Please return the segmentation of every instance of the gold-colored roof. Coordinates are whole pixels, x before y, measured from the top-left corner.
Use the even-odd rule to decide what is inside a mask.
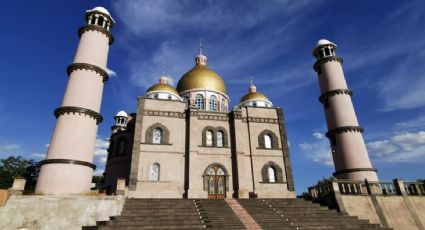
[[[177,91],[180,92],[193,89],[203,89],[217,91],[226,94],[226,88],[225,84],[223,80],[217,73],[212,70],[205,64],[198,64],[185,74],[182,77],[179,81],[177,85]]]
[[[250,100],[258,100],[269,101],[269,99],[263,94],[259,92],[250,92],[246,94],[240,99],[240,102],[242,102]]]
[[[164,91],[172,93],[178,95],[178,94],[175,88],[167,84],[159,83],[158,83],[154,85],[147,89],[149,90],[145,91],[148,93],[149,92],[160,91]]]

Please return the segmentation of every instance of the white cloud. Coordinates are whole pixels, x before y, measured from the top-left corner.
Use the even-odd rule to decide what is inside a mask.
[[[12,151],[17,150],[20,146],[16,144],[4,144],[0,145],[0,152],[8,152]]]
[[[320,140],[325,138],[325,135],[319,132],[315,132],[312,134],[315,138]]]
[[[408,163],[412,163],[425,162],[425,131],[421,131],[417,132],[406,132],[401,134],[397,134],[385,140],[377,141],[368,143],[367,145],[370,155],[376,157],[378,161],[384,162],[395,163],[401,162]]]
[[[118,74],[114,71],[108,68],[106,68],[106,71],[110,78],[111,77],[116,77],[117,75]]]
[[[31,154],[32,156],[38,159],[45,159],[46,158],[46,154],[44,153],[35,153]]]
[[[333,166],[333,160],[330,147],[328,142],[327,139],[322,139],[309,143],[305,142],[299,145],[300,149],[304,152],[307,158],[317,163],[323,164],[329,166]]]
[[[94,154],[95,162],[99,163],[101,166],[105,165],[105,164],[107,160],[107,154],[108,154],[107,150],[109,146],[109,141],[108,139],[104,139],[98,136],[97,136],[95,144]]]
[[[384,155],[386,154],[395,153],[393,152],[397,151],[397,147],[388,140],[384,140],[382,141],[376,141],[368,143],[367,142],[367,147],[369,151],[370,154],[373,154],[379,156],[379,157]]]
[[[420,128],[425,126],[425,116],[420,116],[418,117],[410,120],[397,123],[396,122],[396,127],[399,128],[405,129],[414,128]]]

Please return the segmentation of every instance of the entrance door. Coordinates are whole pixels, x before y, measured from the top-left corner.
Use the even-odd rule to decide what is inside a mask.
[[[223,199],[225,198],[226,186],[226,178],[224,172],[221,168],[217,166],[212,166],[214,167],[209,168],[207,172],[208,172],[207,178],[208,180],[208,198],[213,199]]]

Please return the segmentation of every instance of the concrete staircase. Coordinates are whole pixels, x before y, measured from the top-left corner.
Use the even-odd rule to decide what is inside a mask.
[[[333,229],[337,230],[348,229],[383,229],[377,224],[370,224],[368,220],[360,220],[356,217],[351,216],[331,210],[327,208],[302,199],[242,199],[238,200],[241,205],[256,221],[260,225],[262,229],[301,229],[310,230]]]
[[[88,226],[81,228],[84,230],[118,230],[155,229],[203,229],[206,227],[202,220],[193,200],[183,199],[127,199],[122,212],[120,216],[110,217],[111,221],[98,221],[96,226]]]
[[[336,230],[351,229],[382,229],[378,224],[371,224],[366,220],[360,220],[356,217],[352,217],[301,199],[241,199],[237,200],[179,199],[127,199],[122,212],[120,216],[110,217],[111,221],[98,221],[96,226],[88,226],[81,228],[84,230],[98,230],[125,229],[129,230],[138,229],[247,229],[302,229],[311,230],[332,229]]]

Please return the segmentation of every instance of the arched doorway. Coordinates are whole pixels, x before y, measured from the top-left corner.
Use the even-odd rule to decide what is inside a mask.
[[[224,167],[218,164],[213,164],[209,166],[208,166],[205,172],[204,178],[206,186],[205,186],[208,193],[208,198],[211,199],[224,199],[226,193],[227,175],[226,171]]]

